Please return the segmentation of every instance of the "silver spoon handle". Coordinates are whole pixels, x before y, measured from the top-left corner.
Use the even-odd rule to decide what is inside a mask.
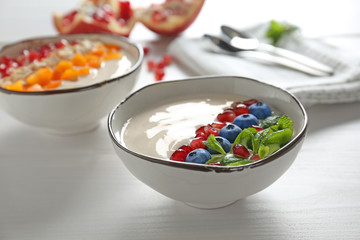
[[[293,61],[287,58],[278,56],[263,52],[255,51],[242,51],[237,53],[238,56],[250,59],[263,61],[267,63],[277,64],[285,67],[305,73],[309,75],[320,77],[328,76],[329,74],[323,71],[320,71],[306,65],[304,65],[298,62]]]
[[[327,75],[332,75],[334,72],[332,68],[326,65],[315,60],[305,56],[286,49],[281,48],[272,46],[273,45],[265,44],[261,43],[258,48],[258,50],[261,50],[279,56],[289,59],[293,61],[304,65],[315,69],[327,73]]]

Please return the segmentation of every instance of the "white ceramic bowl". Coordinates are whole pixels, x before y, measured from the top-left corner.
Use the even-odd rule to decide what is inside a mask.
[[[226,206],[240,199],[256,193],[266,188],[274,182],[288,169],[295,159],[304,141],[307,127],[307,115],[302,105],[293,95],[282,89],[249,78],[226,76],[214,76],[159,83],[145,87],[132,94],[122,102],[108,115],[108,130],[116,152],[120,158],[133,175],[146,184],[164,195],[196,207],[205,208],[214,208]],[[285,113],[294,120],[294,132],[293,139],[281,149],[272,155],[259,161],[246,165],[233,167],[201,165],[192,163],[180,162],[153,157],[134,151],[126,146],[122,138],[124,125],[134,116],[150,108],[169,102],[178,97],[185,99],[207,94],[210,98],[215,95],[234,94],[240,97],[255,98],[275,107],[280,113]]]
[[[45,37],[27,40],[4,46],[0,52],[0,57],[7,55],[11,57],[17,56],[25,49],[30,49],[40,47],[48,43],[55,43],[62,39],[70,41],[83,39],[98,40],[107,43],[113,43],[118,45],[122,48],[122,52],[128,57],[133,67],[125,73],[110,79],[104,79],[104,81],[84,87],[37,92],[23,92],[9,91],[0,87],[0,107],[9,114],[20,121],[33,126],[42,128],[50,132],[62,134],[69,134],[91,130],[98,126],[100,119],[107,115],[116,104],[130,93],[137,81],[143,59],[143,49],[137,44],[130,41],[126,38],[104,34],[76,34],[72,35],[62,35],[51,37]]]

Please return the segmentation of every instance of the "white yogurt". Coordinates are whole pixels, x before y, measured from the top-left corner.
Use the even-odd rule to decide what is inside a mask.
[[[224,108],[229,107],[235,101],[241,101],[238,96],[230,98],[229,96],[223,97],[210,98],[188,99],[161,105],[143,112],[129,119],[122,129],[121,140],[128,149],[146,155],[154,157],[168,159],[174,150],[184,144],[189,144],[190,139],[194,138],[196,129],[204,125],[210,124],[216,120],[216,116],[224,110]]]

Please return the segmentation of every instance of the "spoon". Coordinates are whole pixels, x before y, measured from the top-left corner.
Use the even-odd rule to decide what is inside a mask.
[[[214,44],[225,51],[219,53],[231,53],[233,56],[235,52],[238,56],[262,61],[268,63],[273,63],[287,67],[313,76],[322,77],[330,75],[324,71],[320,71],[311,67],[302,64],[280,56],[278,56],[264,52],[249,50],[239,49],[223,39],[219,37],[213,36],[205,33],[204,37],[211,40]]]
[[[286,58],[310,67],[314,68],[319,71],[322,71],[331,76],[334,72],[332,68],[324,64],[305,56],[282,48],[276,47],[270,44],[260,43],[258,39],[245,32],[234,29],[228,26],[221,26],[221,29],[224,34],[230,38],[230,44],[240,50],[260,50],[266,52]]]

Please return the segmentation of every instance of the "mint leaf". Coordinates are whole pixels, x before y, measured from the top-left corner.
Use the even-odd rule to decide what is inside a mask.
[[[226,155],[226,153],[223,149],[220,143],[218,142],[213,134],[212,134],[208,137],[207,141],[204,141],[205,146],[213,150],[222,154]]]
[[[257,132],[257,130],[253,128],[247,128],[243,130],[242,130],[235,140],[234,141],[233,146],[236,144],[240,144],[247,148],[248,149],[253,149],[253,140],[254,136]]]
[[[253,139],[253,149],[252,149],[254,154],[259,152],[258,151],[259,147],[264,139],[270,134],[274,132],[273,131],[271,128],[266,128],[268,129],[265,129],[256,133]]]
[[[248,159],[238,157],[232,154],[228,154],[225,156],[224,157],[221,162],[222,165],[226,166],[232,163],[241,161],[246,160]]]
[[[215,162],[221,162],[223,160],[224,156],[225,155],[220,154],[218,155],[212,155],[212,158],[205,163],[205,164],[209,165],[208,164]]]
[[[263,129],[267,128],[272,127],[270,126],[276,125],[281,116],[282,115],[273,115],[271,116],[270,116],[265,119],[260,123],[260,127],[265,128]]]
[[[272,154],[278,150],[290,141],[293,132],[290,128],[286,128],[269,134],[261,143],[259,147],[258,153],[261,159],[262,159]]]
[[[281,130],[279,129],[284,129],[289,128],[292,132],[293,130],[293,122],[291,118],[286,115],[283,115],[279,118],[278,123],[278,129]]]
[[[273,19],[270,23],[269,29],[267,31],[265,37],[266,35],[266,38],[270,39],[271,43],[276,46],[283,37],[290,34],[299,28],[295,26],[290,24],[285,23],[281,23],[274,20]]]

